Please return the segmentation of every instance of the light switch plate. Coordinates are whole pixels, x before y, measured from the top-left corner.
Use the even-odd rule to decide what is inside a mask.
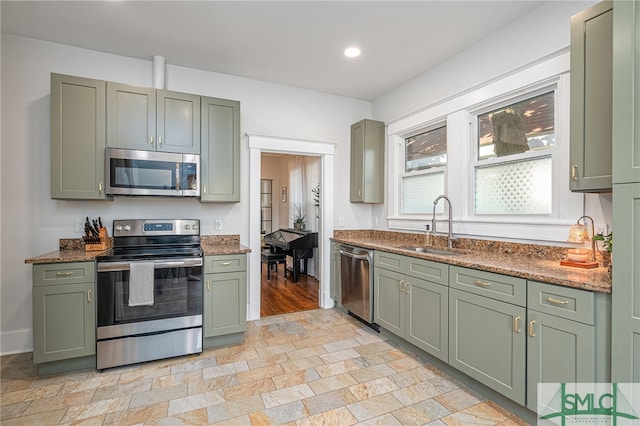
[[[220,219],[215,219],[214,222],[214,226],[216,230],[221,230],[222,228],[222,220]]]

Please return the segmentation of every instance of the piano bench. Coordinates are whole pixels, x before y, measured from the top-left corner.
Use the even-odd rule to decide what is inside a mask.
[[[287,272],[286,267],[286,255],[283,253],[274,253],[268,250],[261,251],[261,262],[267,265],[267,279],[270,280],[270,273],[273,266],[275,265],[276,275],[278,271],[278,264],[283,263],[285,264],[284,270],[285,280]]]

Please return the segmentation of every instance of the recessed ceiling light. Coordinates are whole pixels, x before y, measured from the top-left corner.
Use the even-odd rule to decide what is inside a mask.
[[[357,47],[349,47],[344,51],[344,55],[350,58],[354,58],[360,56],[361,52],[361,50]]]

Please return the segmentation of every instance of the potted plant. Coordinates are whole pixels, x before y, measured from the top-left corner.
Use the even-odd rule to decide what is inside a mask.
[[[302,207],[298,204],[294,204],[295,213],[293,217],[292,217],[294,228],[294,229],[303,230],[305,229],[306,220],[306,216],[307,215],[302,212]]]
[[[613,243],[613,234],[611,231],[608,235],[604,236],[599,234],[594,236],[593,239],[595,241],[601,241],[603,242],[602,246],[604,251],[599,250],[601,255],[603,259],[603,266],[608,266],[609,274],[611,276],[612,255]]]

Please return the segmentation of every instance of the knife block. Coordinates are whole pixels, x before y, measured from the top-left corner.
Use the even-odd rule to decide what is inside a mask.
[[[99,231],[100,240],[100,244],[85,244],[85,251],[102,251],[106,250],[111,247],[111,240],[108,235],[107,227],[101,227]]]

